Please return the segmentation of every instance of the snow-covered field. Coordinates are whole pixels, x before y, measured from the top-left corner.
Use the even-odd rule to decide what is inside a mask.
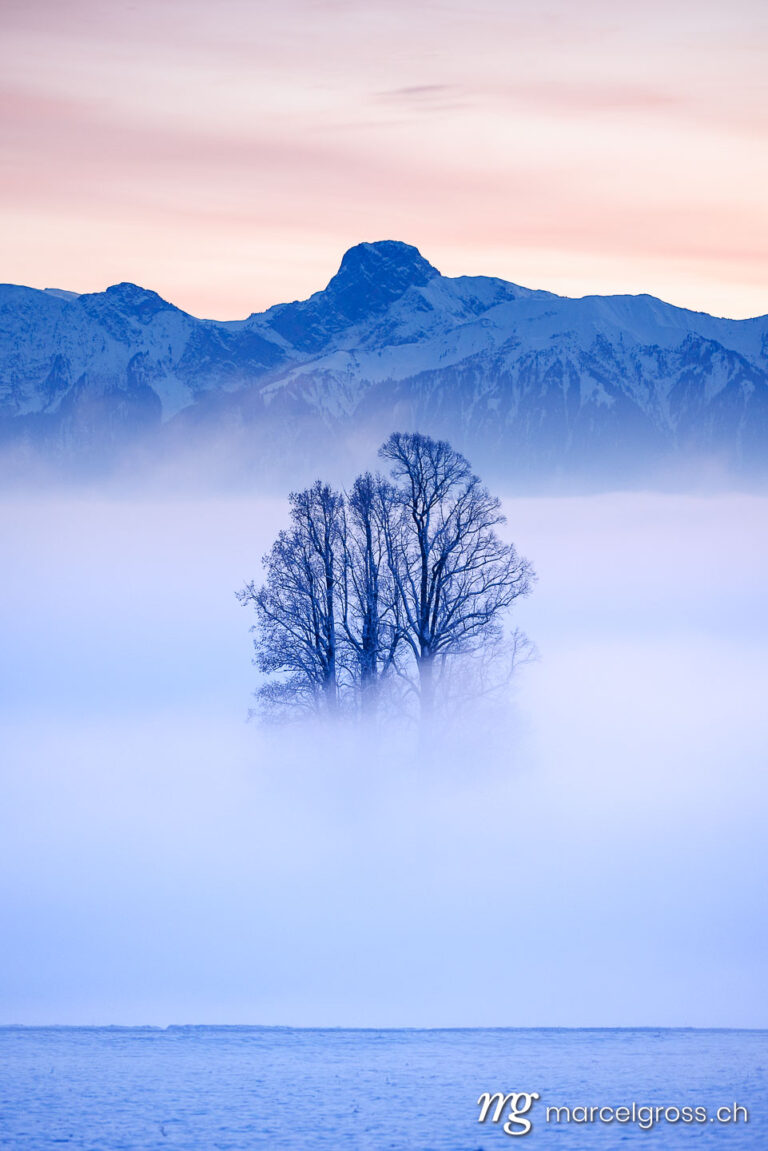
[[[488,1151],[505,1146],[510,1140],[492,1114],[480,1125],[477,1101],[484,1090],[538,1093],[528,1112],[531,1146],[587,1151],[620,1146],[761,1151],[765,1146],[767,1092],[764,1071],[768,1050],[767,1032],[605,1031],[295,1031],[287,1029],[176,1028],[168,1030],[0,1030],[0,1051],[3,1061],[3,1112],[0,1121],[0,1146],[19,1151],[50,1151],[63,1145],[77,1151],[163,1151],[172,1147],[188,1151],[341,1151]],[[633,1106],[644,1124],[649,1122],[648,1107],[707,1107],[708,1117],[703,1122],[660,1119],[649,1128],[628,1122],[591,1123],[546,1119],[546,1107]],[[718,1107],[746,1106],[749,1119],[726,1123],[710,1122]]]

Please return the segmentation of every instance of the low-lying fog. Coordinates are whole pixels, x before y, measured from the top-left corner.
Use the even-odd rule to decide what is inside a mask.
[[[286,516],[281,500],[51,497],[6,498],[0,509],[5,556],[0,583],[0,625],[3,633],[2,728],[0,1021],[11,1023],[239,1023],[317,1025],[768,1025],[765,907],[766,850],[768,498],[737,496],[622,495],[507,501],[510,534],[540,576],[516,618],[539,649],[539,661],[522,668],[507,720],[492,733],[468,730],[445,743],[438,762],[421,762],[404,734],[373,740],[345,732],[265,733],[246,719],[254,684],[248,614],[234,599]]]

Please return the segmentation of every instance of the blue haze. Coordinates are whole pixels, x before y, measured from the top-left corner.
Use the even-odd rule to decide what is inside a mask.
[[[765,707],[768,500],[736,495],[707,498],[635,494],[507,501],[510,533],[537,568],[540,583],[517,617],[539,648],[540,660],[522,670],[508,718],[492,728],[470,722],[421,764],[402,734],[374,740],[320,732],[267,735],[244,721],[254,682],[247,617],[232,594],[250,576],[286,512],[282,501],[220,496],[208,498],[73,494],[4,497],[0,510],[5,556],[0,578],[2,773],[0,812],[0,1021],[31,1024],[259,1023],[304,1026],[767,1026]]]

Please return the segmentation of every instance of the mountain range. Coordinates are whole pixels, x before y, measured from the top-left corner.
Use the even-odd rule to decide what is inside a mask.
[[[393,240],[351,247],[327,287],[303,301],[280,304],[236,322],[196,319],[145,288],[124,282],[92,295],[0,285],[0,444],[15,468],[40,458],[64,467],[109,467],[128,456],[143,462],[180,451],[230,444],[223,458],[236,458],[258,473],[282,473],[292,459],[308,469],[369,449],[393,430],[419,430],[449,439],[481,467],[530,488],[559,482],[598,485],[653,484],[675,475],[715,474],[744,484],[763,483],[768,471],[768,316],[745,320],[724,319],[675,307],[647,295],[564,297],[487,277],[444,277],[413,247]]]

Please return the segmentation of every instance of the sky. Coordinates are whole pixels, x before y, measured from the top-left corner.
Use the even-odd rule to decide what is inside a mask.
[[[534,593],[518,605],[517,622],[537,645],[539,660],[521,669],[511,708],[495,726],[454,729],[431,761],[401,734],[358,739],[342,731],[268,734],[245,719],[254,686],[248,615],[234,598],[285,518],[285,501],[238,497],[144,497],[62,493],[0,501],[0,530],[7,545],[2,574],[0,708],[4,760],[0,812],[0,1022],[95,1024],[241,1023],[334,1026],[768,1026],[764,901],[766,888],[765,679],[768,498],[755,496],[615,495],[507,500],[508,532],[539,573]]]
[[[257,0],[132,0],[4,0],[0,14],[0,278],[7,282],[91,292],[124,280],[140,283],[197,315],[232,319],[323,288],[352,244],[388,238],[414,243],[445,275],[486,274],[566,294],[648,292],[688,307],[736,317],[768,313],[768,10],[760,0],[577,0],[286,0],[278,5]]]

